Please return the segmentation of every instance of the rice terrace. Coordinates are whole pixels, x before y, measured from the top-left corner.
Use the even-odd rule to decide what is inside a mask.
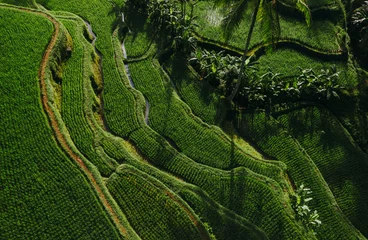
[[[368,239],[368,1],[355,0],[0,0],[0,239],[77,239],[212,240],[339,239],[343,240]]]

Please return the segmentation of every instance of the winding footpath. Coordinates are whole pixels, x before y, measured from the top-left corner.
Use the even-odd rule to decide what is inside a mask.
[[[54,31],[52,35],[51,39],[43,56],[40,68],[38,72],[38,76],[40,80],[41,94],[42,102],[44,110],[48,117],[56,138],[60,145],[70,158],[74,160],[82,170],[84,172],[98,196],[98,197],[105,208],[108,212],[119,231],[125,238],[128,238],[128,234],[126,229],[121,222],[117,214],[112,207],[108,201],[107,198],[98,183],[95,177],[83,161],[71,148],[68,144],[64,136],[61,132],[58,122],[54,113],[52,109],[50,108],[45,79],[45,74],[50,56],[59,36],[60,32],[60,26],[58,22],[50,15],[46,13],[31,9],[19,7],[15,7],[8,5],[0,5],[0,6],[37,14],[46,18],[53,23],[54,27]]]

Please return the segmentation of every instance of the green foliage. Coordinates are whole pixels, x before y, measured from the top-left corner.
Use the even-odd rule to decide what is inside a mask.
[[[268,239],[266,235],[262,230],[258,228],[248,220],[223,207],[213,200],[199,187],[187,183],[175,176],[169,174],[159,169],[154,167],[148,163],[134,159],[127,153],[121,145],[113,146],[118,142],[114,141],[109,141],[109,143],[105,146],[106,152],[116,159],[123,159],[128,164],[133,166],[141,171],[146,173],[160,181],[176,193],[189,204],[202,221],[207,221],[209,224],[209,230],[211,227],[217,239],[225,239],[229,238],[234,239],[245,239],[249,238],[254,239]],[[213,175],[207,175],[205,172],[204,176],[199,174],[195,177],[199,180],[193,180],[193,182],[202,182],[205,180],[213,183],[218,182]],[[192,167],[189,172],[182,172],[182,176],[189,176],[190,172],[194,170]],[[180,165],[185,158],[177,158],[182,160],[176,164]],[[222,175],[222,172],[216,172],[216,174]],[[170,164],[170,166],[174,166],[174,164]]]
[[[315,9],[322,8],[330,8],[337,7],[337,1],[335,0],[308,0],[308,7],[313,10]],[[277,0],[283,3],[287,4],[291,6],[295,6],[301,0]],[[337,0],[339,1],[341,0]]]
[[[164,69],[169,73],[171,80],[172,80],[177,91],[183,101],[188,104],[195,115],[202,119],[205,122],[212,125],[222,122],[224,115],[224,104],[222,100],[219,96],[217,91],[210,86],[207,82],[203,81],[198,81],[200,78],[195,70],[186,64],[183,64],[187,59],[176,56],[168,61],[165,61]]]
[[[365,59],[368,55],[367,47],[368,41],[368,1],[365,1],[361,6],[354,10],[352,17],[352,25],[353,23],[352,30],[351,30],[353,34],[352,38],[357,42],[357,54],[360,58]]]
[[[305,17],[306,22],[309,27],[311,24],[311,13],[309,8],[308,5],[307,5],[305,0],[297,0],[296,7],[300,12],[302,12]]]
[[[351,60],[346,61],[330,60],[324,60],[320,58],[311,56],[306,53],[302,53],[295,50],[289,49],[280,49],[271,54],[263,55],[258,59],[259,63],[259,68],[260,74],[264,74],[270,71],[270,70],[275,73],[282,73],[285,78],[297,78],[300,74],[300,69],[312,69],[316,72],[321,72],[322,69],[329,69],[334,66],[338,69],[340,73],[337,84],[341,86],[341,87],[352,88],[358,84],[358,78],[356,70]]]
[[[268,72],[261,76],[258,76],[255,71],[243,86],[243,88],[239,93],[238,101],[253,109],[256,108],[265,108],[269,110],[272,105],[288,103],[303,100],[310,100],[314,101],[323,100],[330,100],[330,98],[339,98],[338,91],[342,88],[337,84],[340,72],[337,72],[336,66],[332,66],[331,69],[321,69],[320,74],[316,74],[312,69],[300,69],[301,73],[297,78],[287,79],[281,79],[282,74],[270,72]]]
[[[209,51],[205,49],[198,48],[191,54],[191,58],[189,59],[189,63],[196,69],[200,76],[200,80],[205,80],[211,85],[219,90],[220,94],[225,96],[229,95],[234,87],[233,81],[238,77],[240,71],[241,61],[241,57],[232,56],[229,54],[224,55],[223,51],[217,52],[213,51]],[[244,72],[248,71],[254,68],[255,63],[248,59],[246,62]]]
[[[308,188],[307,188],[302,184],[297,188],[295,198],[293,205],[293,207],[296,213],[296,219],[301,221],[308,232],[309,231],[310,231],[315,234],[316,229],[323,223],[318,219],[319,217],[317,210],[312,211],[309,207],[307,203],[314,199],[313,198],[308,196],[313,192]]]
[[[366,234],[366,192],[363,162],[367,159],[353,144],[341,127],[326,130],[326,124],[320,124],[316,119],[323,119],[322,115],[314,114],[317,126],[291,129],[288,116],[281,116],[278,121],[263,113],[247,116],[240,123],[242,133],[254,141],[264,153],[281,161],[258,160],[261,153],[252,154],[217,127],[208,125],[220,122],[224,117],[222,101],[210,86],[209,82],[229,92],[239,71],[239,58],[203,50],[195,56],[200,76],[183,59],[168,61],[159,55],[172,79],[171,80],[152,57],[157,52],[166,48],[182,51],[191,49],[194,22],[199,23],[196,32],[221,45],[227,40],[218,32],[223,16],[221,11],[211,8],[213,2],[201,1],[194,7],[193,1],[126,1],[90,0],[73,1],[39,0],[47,9],[69,11],[82,17],[90,23],[97,36],[96,46],[101,55],[97,56],[92,47],[81,35],[86,32],[81,19],[65,12],[54,13],[66,26],[73,38],[72,56],[61,68],[57,56],[50,65],[61,80],[58,84],[59,95],[53,99],[59,107],[73,142],[80,152],[98,168],[94,174],[106,176],[107,186],[137,234],[146,239],[201,238],[196,223],[211,233],[213,239],[316,239],[304,232],[290,203],[291,186],[286,179],[297,184],[304,182],[314,190],[314,201],[309,202],[303,191],[299,191],[300,207],[299,212],[307,225],[318,220],[317,214],[307,209],[317,209],[323,223],[318,231],[318,237],[330,239],[364,238],[347,220],[344,215],[364,234]],[[36,42],[46,31],[35,21],[23,21],[18,25],[0,25],[6,32],[0,43],[10,40],[12,48],[6,48],[1,73],[7,81],[1,81],[5,103],[1,107],[0,159],[5,159],[0,165],[3,173],[0,178],[0,201],[6,211],[0,211],[1,238],[37,238],[41,235],[50,238],[95,238],[109,239],[119,237],[85,181],[57,146],[40,108],[38,84],[19,79],[35,79],[39,63],[46,41]],[[356,86],[357,74],[351,60],[344,58],[345,44],[345,29],[329,19],[316,19],[309,30],[300,17],[273,14],[274,1],[262,1],[258,19],[275,20],[280,17],[281,34],[278,38],[285,48],[260,57],[260,76],[248,72],[252,90],[245,93],[245,97],[276,103],[283,98],[301,99],[299,95],[325,98],[333,96],[339,86]],[[237,6],[247,9],[228,44],[233,48],[242,49],[244,36],[248,31],[253,2]],[[125,63],[117,27],[121,22],[123,9],[130,32],[125,35],[124,42],[128,55]],[[256,26],[251,46],[255,49],[267,42],[260,28],[271,29],[271,25]],[[309,0],[312,13],[319,7],[325,7],[328,14],[336,4],[329,0],[319,1]],[[310,12],[300,1],[283,0],[301,8],[306,18]],[[144,123],[145,97],[150,105],[148,126]],[[129,65],[137,90],[131,86],[124,63]],[[315,129],[311,137],[296,136],[295,132],[303,132]],[[34,49],[31,62],[20,53],[28,52],[29,48]],[[335,64],[339,70],[325,71]],[[165,38],[158,37],[158,32],[166,32]],[[18,34],[23,40],[12,42]],[[98,65],[100,56],[102,60],[101,72]],[[327,116],[333,127],[336,121]],[[33,35],[27,33],[26,28],[32,29]],[[91,88],[91,79],[98,87]],[[8,82],[16,76],[19,81]],[[343,212],[336,210],[337,203]],[[301,74],[298,66],[305,69]],[[117,169],[118,163],[125,164]],[[197,81],[201,77],[207,81]]]

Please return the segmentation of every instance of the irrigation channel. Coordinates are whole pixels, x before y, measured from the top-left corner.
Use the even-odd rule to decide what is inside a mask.
[[[100,51],[96,48],[95,43],[97,39],[97,37],[93,31],[91,26],[89,22],[85,20],[84,20],[87,27],[87,29],[89,33],[93,38],[93,39],[91,43],[94,48],[95,52],[98,54],[99,58],[99,68],[101,75],[102,81],[102,85],[104,82],[104,76],[103,72],[102,63],[103,57]],[[109,127],[108,126],[104,117],[103,108],[104,110],[104,103],[102,95],[102,92],[101,92],[98,97],[99,97],[101,105],[100,115],[103,123],[103,128],[104,126],[105,130],[110,131]]]
[[[136,89],[133,81],[131,77],[129,67],[127,63],[124,63],[125,68],[127,76],[129,80],[130,85],[135,89]],[[150,105],[147,99],[144,97],[146,105],[145,112],[145,122],[148,126],[148,120]],[[124,41],[123,41],[121,45],[121,47],[123,54],[124,58],[127,59],[127,53],[125,48]]]

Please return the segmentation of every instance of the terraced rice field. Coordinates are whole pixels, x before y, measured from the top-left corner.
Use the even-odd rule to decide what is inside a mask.
[[[335,102],[300,101],[274,107],[271,112],[236,109],[212,86],[202,79],[181,51],[174,53],[164,45],[159,30],[152,27],[153,18],[140,11],[126,12],[129,1],[94,0],[90,1],[57,0],[24,1],[0,0],[0,100],[0,239],[263,239],[366,239],[368,235],[367,223],[368,209],[368,158],[329,106]],[[317,17],[309,28],[298,14],[293,14],[295,0],[279,1],[281,34],[272,52],[264,51],[269,44],[265,42],[257,23],[248,55],[255,54],[261,75],[270,70],[283,74],[284,78],[297,77],[301,69],[313,68],[316,72],[335,65],[340,72],[339,83],[344,89],[343,100],[361,84],[361,74],[348,47],[345,12],[341,0],[309,1],[311,12]],[[253,1],[249,6],[239,27],[229,40],[223,37],[221,27],[224,11],[213,8],[213,1],[200,1],[193,7],[193,14],[197,16],[194,36],[198,46],[238,55],[242,53],[252,11]],[[312,189],[310,208],[317,211],[322,224],[313,232],[298,219],[293,200],[301,183]],[[190,11],[190,6],[173,0],[181,11]]]

